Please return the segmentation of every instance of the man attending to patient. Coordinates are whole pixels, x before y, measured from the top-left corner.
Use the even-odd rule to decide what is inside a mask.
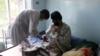
[[[70,28],[67,24],[62,21],[62,15],[59,13],[61,12],[55,11],[51,14],[52,23],[54,23],[50,25],[46,32],[46,34],[45,34],[41,37],[45,40],[46,40],[46,36],[50,33],[52,33],[53,37],[50,42],[48,46],[47,45],[47,49],[51,50],[49,51],[55,53],[56,55],[57,56],[61,56],[60,53],[62,53],[70,49],[71,45],[70,41],[71,42],[70,40],[71,32]]]

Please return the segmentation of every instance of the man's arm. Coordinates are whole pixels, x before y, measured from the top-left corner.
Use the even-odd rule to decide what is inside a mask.
[[[48,36],[50,34],[53,27],[53,24],[51,24],[48,29],[47,29],[45,34],[43,35]]]
[[[45,41],[49,40],[47,38],[47,37],[51,32],[53,25],[54,24],[51,24],[48,29],[47,29],[45,34],[43,36],[42,34],[42,39]]]

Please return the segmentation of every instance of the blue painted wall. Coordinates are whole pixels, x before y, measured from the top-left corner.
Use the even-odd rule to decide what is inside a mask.
[[[52,12],[56,10],[60,11],[63,17],[63,21],[69,25],[70,25],[72,31],[72,35],[75,36],[83,38],[86,38],[88,40],[95,41],[93,42],[100,43],[100,2],[86,2],[82,1],[84,2],[78,1],[77,2],[73,1],[59,0],[60,1],[56,0],[47,0],[47,9],[51,11],[49,12]],[[50,18],[46,23],[46,28],[47,28],[49,24],[50,26],[51,21]]]
[[[46,0],[34,0],[32,1],[33,3],[33,7],[35,10],[39,10],[46,9]],[[41,31],[46,30],[46,21],[40,21],[38,26],[38,30]]]

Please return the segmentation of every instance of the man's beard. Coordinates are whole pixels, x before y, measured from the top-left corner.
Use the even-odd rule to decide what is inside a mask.
[[[61,25],[57,22],[53,24],[56,26],[58,26]]]

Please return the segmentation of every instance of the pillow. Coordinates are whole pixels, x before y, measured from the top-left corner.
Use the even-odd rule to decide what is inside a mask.
[[[77,45],[87,40],[85,40],[85,39],[72,36],[71,37],[71,45],[73,49],[76,45]]]

